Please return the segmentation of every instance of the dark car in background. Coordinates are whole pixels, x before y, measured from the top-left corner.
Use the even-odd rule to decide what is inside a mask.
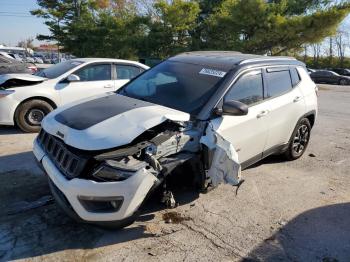
[[[330,70],[337,73],[340,75],[349,76],[350,76],[350,70],[345,68],[334,68]]]
[[[0,55],[0,74],[20,73],[27,73],[32,74],[36,72],[37,70],[37,66],[36,68],[35,64],[17,61],[18,60],[13,59],[3,56]]]
[[[318,71],[311,73],[310,76],[315,83],[338,84],[341,85],[349,85],[350,83],[350,77],[341,75],[335,72],[327,70],[318,70]]]

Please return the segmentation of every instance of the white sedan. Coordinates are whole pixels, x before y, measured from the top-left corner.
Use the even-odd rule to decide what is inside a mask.
[[[43,118],[51,111],[59,106],[78,100],[103,93],[117,90],[131,79],[149,68],[145,65],[132,61],[115,59],[86,58],[82,59],[75,59],[63,62],[50,67],[39,72],[35,75],[19,74],[10,74],[0,75],[0,125],[16,125],[26,132],[37,132],[40,128],[40,124]]]

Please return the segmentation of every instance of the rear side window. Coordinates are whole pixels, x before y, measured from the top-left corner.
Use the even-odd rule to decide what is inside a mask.
[[[299,74],[296,68],[291,68],[290,73],[291,73],[292,85],[295,86],[299,83],[301,79],[300,78]]]
[[[126,65],[116,65],[116,71],[117,79],[120,80],[127,79],[131,79],[135,77],[141,73],[141,72],[140,68],[134,66]]]
[[[263,100],[263,81],[261,71],[253,71],[255,72],[248,73],[239,78],[237,82],[233,86],[225,96],[225,101],[233,100],[239,101],[247,105],[251,105]]]
[[[292,85],[291,76],[289,70],[284,70],[278,71],[272,70],[274,71],[267,71],[267,74],[266,72],[268,86],[267,93],[267,97],[269,98],[278,96],[291,90],[292,89]]]

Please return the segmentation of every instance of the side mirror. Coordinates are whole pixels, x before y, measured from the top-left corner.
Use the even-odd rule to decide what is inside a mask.
[[[222,115],[243,116],[248,114],[248,107],[247,105],[243,103],[238,101],[231,100],[229,101],[225,101],[222,107],[222,109],[217,113],[220,113]]]
[[[80,81],[80,77],[74,74],[72,74],[68,76],[66,80],[69,82],[75,82]]]

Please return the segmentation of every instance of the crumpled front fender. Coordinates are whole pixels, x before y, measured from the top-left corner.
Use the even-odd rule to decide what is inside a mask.
[[[241,178],[241,167],[238,159],[238,155],[232,144],[215,131],[211,123],[209,123],[204,136],[201,136],[200,143],[208,147],[209,149],[214,151],[213,157],[208,172],[207,170],[207,175],[210,180],[212,186],[216,186],[221,183],[227,183],[235,186],[240,184]]]

